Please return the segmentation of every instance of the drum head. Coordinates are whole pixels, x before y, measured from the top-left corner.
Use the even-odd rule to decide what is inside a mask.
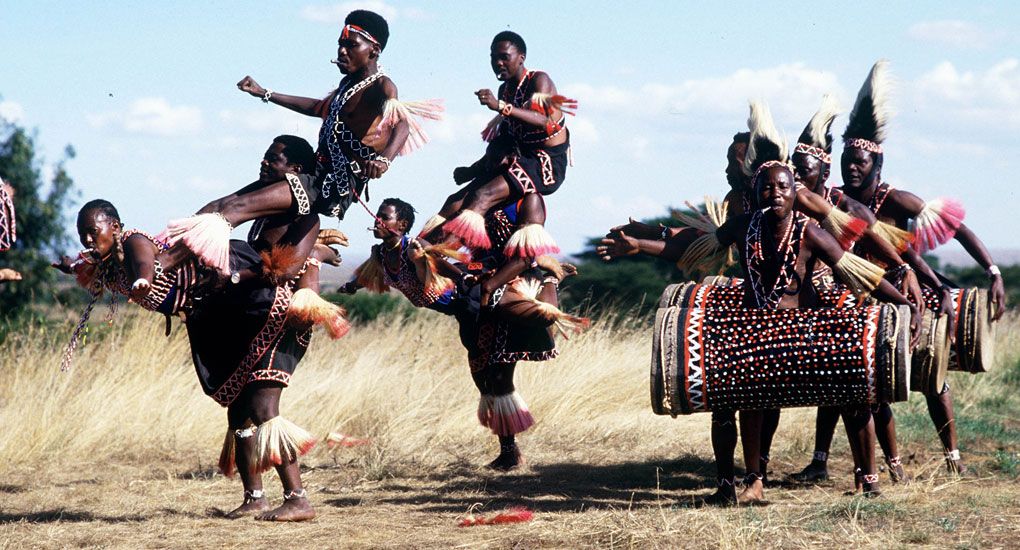
[[[995,342],[995,326],[992,322],[990,317],[993,313],[988,304],[988,290],[982,289],[976,293],[974,323],[974,350],[970,372],[975,373],[988,372],[993,367]]]
[[[896,326],[892,363],[889,367],[892,373],[892,388],[893,392],[891,402],[907,401],[908,397],[908,382],[910,378],[908,372],[911,361],[910,343],[911,339],[910,327],[911,319],[910,308],[905,305],[901,305],[896,308],[895,322]]]
[[[930,383],[927,389],[927,395],[938,395],[943,389],[947,376],[951,342],[948,331],[948,323],[947,319],[936,318],[932,311],[925,309],[925,314],[931,316],[932,333],[931,348]]]
[[[653,333],[653,347],[651,361],[650,384],[650,392],[652,411],[658,415],[664,415],[669,414],[665,402],[665,381],[663,375],[663,365],[661,351],[661,332],[662,320],[666,310],[662,308],[657,309]]]
[[[658,308],[678,307],[682,305],[684,297],[688,288],[696,284],[692,282],[682,282],[684,283],[672,284],[667,286],[660,297]]]

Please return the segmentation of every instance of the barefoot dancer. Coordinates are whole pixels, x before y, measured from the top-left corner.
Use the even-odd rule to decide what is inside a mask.
[[[391,287],[398,289],[415,305],[455,316],[460,326],[460,340],[467,350],[472,377],[481,394],[478,412],[479,422],[499,437],[500,455],[488,465],[492,469],[507,470],[517,467],[523,460],[514,436],[528,429],[535,422],[525,402],[515,390],[513,376],[517,361],[545,361],[558,354],[551,332],[553,326],[565,332],[587,326],[588,320],[567,315],[558,309],[557,289],[560,281],[575,272],[573,266],[562,265],[546,256],[519,261],[503,255],[502,247],[520,227],[544,223],[544,208],[539,195],[532,194],[522,200],[531,201],[529,219],[521,218],[518,203],[495,209],[486,216],[486,228],[491,241],[501,248],[478,252],[467,273],[447,262],[445,257],[456,257],[450,251],[405,235],[414,222],[414,208],[399,199],[385,199],[379,209],[374,234],[383,243],[373,247],[371,258],[357,270],[355,280],[343,286],[340,291],[352,293],[362,287],[380,293]],[[494,281],[487,294],[476,284],[479,277]]]
[[[341,309],[320,300],[310,288],[293,291],[290,286],[267,286],[260,277],[229,283],[218,281],[213,289],[200,289],[198,281],[211,271],[192,261],[181,261],[182,251],[170,251],[164,242],[138,231],[124,231],[116,208],[105,200],[93,200],[80,209],[77,226],[81,242],[86,248],[75,262],[65,256],[55,267],[67,273],[74,273],[79,283],[93,294],[63,359],[63,368],[69,368],[92,309],[105,290],[127,296],[144,308],[167,316],[182,314],[185,318],[196,372],[205,393],[227,408],[229,427],[220,462],[221,470],[228,475],[234,470],[235,458],[245,484],[245,503],[230,515],[234,517],[268,508],[257,473],[276,467],[284,486],[284,504],[260,519],[297,520],[315,517],[301,485],[297,461],[316,441],[309,433],[278,415],[279,396],[308,346],[311,323],[324,323],[336,338],[346,330]],[[261,260],[251,247],[241,241],[231,241],[231,262],[250,269]],[[238,447],[245,452],[235,453],[235,437],[245,441]],[[308,271],[304,276],[313,278],[318,272]]]
[[[487,239],[483,218],[493,207],[530,193],[553,194],[563,182],[569,160],[569,133],[565,126],[565,113],[571,114],[577,103],[559,95],[549,75],[541,71],[529,71],[524,65],[527,48],[522,36],[510,31],[502,31],[493,38],[490,50],[491,67],[501,84],[496,95],[486,88],[475,92],[480,104],[498,113],[483,133],[483,138],[490,143],[483,157],[470,166],[455,168],[454,179],[457,184],[469,183],[466,187],[450,196],[438,214],[426,222],[421,234],[433,242],[442,241],[442,232],[455,236],[470,247],[488,248],[491,244]]]
[[[962,205],[950,199],[938,199],[927,203],[911,193],[896,189],[883,182],[881,172],[884,156],[882,145],[886,134],[888,89],[887,62],[883,60],[876,63],[860,92],[843,137],[845,146],[841,162],[844,193],[869,207],[878,219],[902,229],[913,226],[914,247],[918,253],[924,253],[954,237],[989,275],[989,310],[993,312],[993,321],[1001,316],[1005,307],[1005,295],[1002,277],[986,248],[973,232],[962,223],[964,213]],[[943,446],[948,471],[960,473],[965,471],[958,448],[951,393],[947,383],[939,395],[925,395],[929,412]],[[876,416],[876,425],[890,471],[902,475],[899,457],[895,447],[895,424],[891,409]],[[944,306],[948,300],[948,288],[935,281],[928,284],[939,285]]]
[[[358,9],[348,15],[339,39],[336,63],[344,77],[336,90],[323,100],[280,94],[264,88],[247,76],[238,83],[238,88],[267,102],[272,102],[299,113],[324,119],[320,130],[315,172],[272,184],[250,193],[225,197],[209,203],[190,219],[172,221],[166,234],[173,245],[179,240],[207,263],[226,273],[226,245],[231,227],[256,218],[287,213],[295,216],[314,213],[343,218],[350,205],[364,195],[368,180],[379,178],[386,173],[395,155],[408,154],[428,140],[415,116],[437,118],[441,107],[433,102],[402,102],[397,99],[397,88],[377,64],[390,34],[386,22],[379,14]]]
[[[881,270],[842,249],[834,238],[802,215],[793,211],[795,198],[793,170],[786,162],[785,145],[775,130],[767,111],[762,105],[752,103],[752,115],[748,122],[753,132],[744,166],[757,192],[757,205],[763,209],[731,218],[716,232],[722,244],[737,243],[743,269],[746,275],[744,307],[783,309],[814,306],[817,297],[811,284],[800,284],[808,279],[819,261],[833,268],[838,277],[859,294],[872,291],[893,303],[910,305],[903,295],[881,278]],[[598,255],[613,257],[641,252],[673,260],[681,258],[695,243],[691,232],[683,232],[663,240],[635,239],[620,230],[607,237],[597,249]],[[740,411],[740,431],[747,473],[744,490],[736,499],[738,503],[751,504],[764,502],[760,455],[762,411]],[[873,440],[868,441],[866,425],[856,426],[854,432],[858,437],[862,463],[871,477],[876,475],[873,457]],[[877,479],[869,477],[867,490],[877,491]],[[727,500],[716,494],[711,500]]]

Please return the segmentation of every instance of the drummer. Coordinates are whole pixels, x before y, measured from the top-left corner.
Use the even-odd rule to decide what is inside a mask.
[[[989,276],[988,308],[993,321],[999,319],[1005,310],[1006,299],[1001,274],[981,240],[963,223],[964,211],[962,205],[951,199],[938,199],[928,202],[909,192],[897,189],[882,181],[881,171],[884,159],[882,143],[886,135],[888,108],[880,99],[889,96],[881,89],[889,84],[885,60],[875,64],[858,97],[843,137],[845,145],[841,160],[841,171],[844,185],[841,189],[846,195],[868,206],[879,220],[903,229],[913,226],[914,250],[922,254],[954,237]],[[952,397],[947,383],[938,395],[926,395],[929,414],[935,425],[944,450],[947,468],[952,473],[966,473],[958,448]],[[948,299],[948,289],[944,284],[939,291],[943,301]],[[889,459],[898,463],[898,456]],[[890,413],[889,427],[893,429]]]
[[[882,269],[842,249],[836,239],[793,209],[795,191],[793,170],[788,161],[785,142],[775,128],[767,107],[755,101],[751,106],[751,138],[743,168],[750,180],[756,203],[752,212],[732,217],[714,232],[721,246],[737,245],[745,278],[744,307],[783,309],[815,306],[817,297],[811,284],[803,284],[819,261],[830,267],[837,278],[859,294],[874,293],[876,297],[897,304],[907,305],[912,313],[912,333],[917,337],[917,309],[883,277]],[[760,458],[761,411],[739,411],[745,468],[744,489],[739,495],[724,485],[707,502],[716,503],[760,504],[765,503]],[[604,258],[632,255],[641,252],[674,261],[679,260],[695,241],[696,235],[687,230],[665,239],[637,239],[617,229],[610,233],[597,248],[597,253]],[[873,452],[874,438],[868,438],[867,423],[870,419],[870,412],[865,404],[853,417],[861,424],[854,427],[861,453],[860,464],[865,474],[863,488],[867,494],[878,494],[878,482]]]

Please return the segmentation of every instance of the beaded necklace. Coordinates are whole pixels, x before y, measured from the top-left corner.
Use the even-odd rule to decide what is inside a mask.
[[[763,221],[765,211],[759,210],[752,214],[745,239],[745,254],[749,282],[755,299],[755,306],[759,308],[775,309],[791,281],[797,279],[796,266],[806,219],[805,215],[798,213],[794,214],[776,249],[780,262],[776,279],[771,288],[765,288],[763,272],[765,257],[764,252],[767,229]]]

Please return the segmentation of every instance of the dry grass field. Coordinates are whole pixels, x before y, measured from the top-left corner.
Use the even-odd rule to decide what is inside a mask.
[[[165,340],[161,318],[125,313],[110,327],[98,320],[71,373],[59,372],[59,356],[67,334],[35,333],[9,338],[0,351],[0,548],[326,547],[473,548],[591,547],[714,548],[805,547],[1017,547],[1020,535],[1020,319],[1012,315],[998,329],[999,368],[987,375],[952,374],[964,457],[979,475],[963,480],[943,475],[941,452],[919,394],[895,407],[913,484],[892,486],[883,475],[884,497],[866,500],[843,495],[852,483],[846,443],[837,439],[832,466],[834,481],[815,486],[780,485],[766,490],[771,506],[739,509],[694,509],[692,502],[711,491],[714,477],[706,414],[674,419],[651,414],[647,389],[650,329],[624,322],[612,331],[604,320],[584,335],[562,344],[562,356],[547,364],[521,364],[517,385],[540,422],[519,440],[530,463],[521,472],[496,474],[478,467],[494,457],[497,443],[473,420],[477,399],[451,320],[428,313],[405,319],[394,317],[359,326],[337,343],[318,333],[282,404],[283,415],[322,436],[332,431],[372,439],[368,446],[330,450],[322,443],[303,460],[305,483],[320,516],[305,524],[271,524],[221,517],[241,500],[240,483],[214,473],[226,423],[224,411],[200,392],[181,327]],[[772,476],[777,479],[804,466],[812,450],[813,410],[785,410],[773,453]],[[457,527],[468,512],[488,513],[523,505],[536,512],[532,522],[500,526]],[[266,478],[269,497],[278,503],[281,492],[274,473]]]

